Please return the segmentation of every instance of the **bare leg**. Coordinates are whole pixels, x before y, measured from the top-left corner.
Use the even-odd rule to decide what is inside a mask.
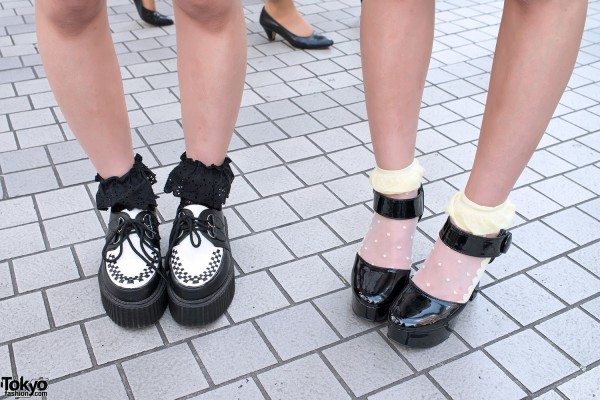
[[[145,9],[156,11],[156,5],[155,0],[142,0],[142,3]]]
[[[546,128],[565,88],[573,69],[581,40],[588,2],[584,0],[548,0],[528,1],[506,0],[492,73],[488,98],[474,167],[465,190],[467,198],[479,205],[493,207],[504,202],[534,151]],[[414,277],[415,283],[434,297],[452,301],[463,301],[464,294],[479,269],[487,264],[486,260],[461,255],[451,250],[438,240],[432,253],[425,263],[425,269],[421,269]],[[460,259],[462,266],[455,266]]]
[[[36,5],[36,23],[40,52],[49,81],[59,105],[70,127],[100,175],[105,178],[113,176],[121,176],[129,170],[133,163],[133,154],[128,117],[119,67],[109,28],[105,1],[83,0],[76,2],[60,0],[37,0]]]
[[[174,5],[176,20],[178,59],[178,68],[181,96],[183,123],[187,156],[208,165],[213,164],[220,165],[223,161],[232,136],[241,102],[246,66],[246,34],[241,0],[175,0]]]
[[[312,34],[313,30],[311,26],[298,12],[293,1],[294,0],[266,0],[265,4],[265,8],[268,14],[270,15],[283,26],[291,32],[299,36],[309,36]]]
[[[433,43],[434,0],[365,0],[362,5],[361,26],[361,47],[366,100],[370,128],[377,166],[386,170],[402,170],[413,162],[419,111],[422,96]],[[412,262],[412,245],[417,219],[398,221],[375,214],[361,247],[360,254],[367,262],[380,267],[409,269]],[[416,188],[407,192],[387,195],[397,198],[412,198],[416,196]]]

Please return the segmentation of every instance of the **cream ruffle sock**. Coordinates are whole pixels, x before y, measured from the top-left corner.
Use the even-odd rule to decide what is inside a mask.
[[[480,280],[490,259],[473,257],[461,254],[449,248],[438,238],[433,249],[424,264],[414,276],[413,280],[417,286],[433,297],[444,300],[461,303],[467,302]],[[515,214],[515,206],[508,200],[495,207],[482,206],[470,201],[461,190],[452,199],[446,210],[453,224],[464,231],[480,236],[494,237],[502,230],[509,226]]]
[[[385,268],[410,269],[412,262],[412,246],[418,218],[403,220],[390,219],[374,213],[371,223],[362,243],[359,254],[366,262],[376,266]],[[374,190],[389,197],[400,199],[408,199],[416,197],[423,177],[424,170],[416,159],[409,166],[400,170],[384,170],[377,167],[371,173],[370,182]]]

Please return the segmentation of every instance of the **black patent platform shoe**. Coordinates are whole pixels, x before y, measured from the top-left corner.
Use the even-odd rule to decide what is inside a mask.
[[[369,264],[358,253],[355,258],[351,279],[352,291],[352,309],[357,316],[372,321],[384,321],[387,317],[390,305],[406,285],[409,279],[410,270],[406,270],[380,267]],[[417,197],[410,199],[395,199],[374,191],[374,203],[373,208],[376,213],[384,217],[394,219],[406,219],[421,218],[424,210],[424,192],[422,186],[418,191]]]
[[[259,20],[259,22],[264,29],[267,36],[270,41],[274,41],[277,33],[286,40],[294,47],[301,49],[322,49],[331,46],[334,42],[325,36],[314,33],[305,37],[296,35],[289,31],[269,15],[263,7]]]
[[[451,334],[451,323],[465,307],[467,303],[459,303],[442,300],[431,296],[419,288],[410,279],[407,285],[394,302],[390,309],[388,323],[388,338],[408,347],[425,348],[432,347],[445,341]],[[465,255],[481,258],[491,258],[490,263],[497,257],[507,252],[511,244],[512,237],[510,232],[501,230],[497,237],[489,238],[473,235],[462,230],[452,224],[449,217],[440,232],[440,239],[451,249]],[[477,287],[468,301],[473,300],[478,292]]]
[[[171,25],[175,22],[172,19],[154,10],[150,10],[144,7],[141,0],[134,0],[135,5],[139,15],[142,20],[152,25],[157,26],[166,26]]]
[[[184,203],[180,205],[174,222],[169,242],[169,249],[166,260],[169,277],[168,293],[170,311],[174,320],[183,325],[194,326],[207,324],[215,320],[223,314],[229,306],[234,296],[234,268],[229,243],[227,221],[222,211],[197,204]]]
[[[102,253],[102,260],[98,275],[102,304],[108,316],[118,325],[129,328],[138,328],[153,324],[160,318],[167,306],[166,280],[161,266],[160,245],[160,238],[158,232],[158,221],[154,212],[147,210],[134,209],[117,212],[111,212],[105,244]]]

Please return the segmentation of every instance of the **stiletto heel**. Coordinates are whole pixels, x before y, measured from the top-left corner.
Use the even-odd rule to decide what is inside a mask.
[[[272,30],[268,28],[264,27],[265,32],[267,37],[269,40],[270,41],[274,41],[276,36],[275,32]]]
[[[410,347],[426,348],[435,346],[448,338],[452,331],[450,324],[466,306],[466,304],[477,296],[479,289],[479,282],[466,303],[460,303],[443,300],[433,297],[418,287],[413,281],[409,280],[407,285],[394,302],[390,309],[388,323],[388,338]],[[476,236],[466,232],[453,225],[449,218],[440,232],[440,238],[445,245],[459,253],[474,257],[493,259],[507,252],[511,244],[512,238],[510,231],[501,230],[497,237],[491,238]]]

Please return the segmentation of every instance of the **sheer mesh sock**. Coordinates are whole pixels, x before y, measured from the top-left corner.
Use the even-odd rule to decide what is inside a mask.
[[[374,213],[370,226],[362,242],[359,254],[365,261],[375,266],[385,268],[406,269],[410,269],[412,264],[412,247],[418,218],[403,220],[391,219]],[[417,197],[418,191],[414,190],[403,194],[386,194],[386,196],[398,199],[409,199]]]
[[[486,267],[490,260],[489,258],[479,258],[466,255],[456,252],[448,247],[438,238],[430,254],[423,265],[412,278],[414,282],[417,286],[428,294],[439,299],[453,302],[462,303],[467,302],[483,275]],[[497,235],[487,235],[485,236],[492,237]]]

